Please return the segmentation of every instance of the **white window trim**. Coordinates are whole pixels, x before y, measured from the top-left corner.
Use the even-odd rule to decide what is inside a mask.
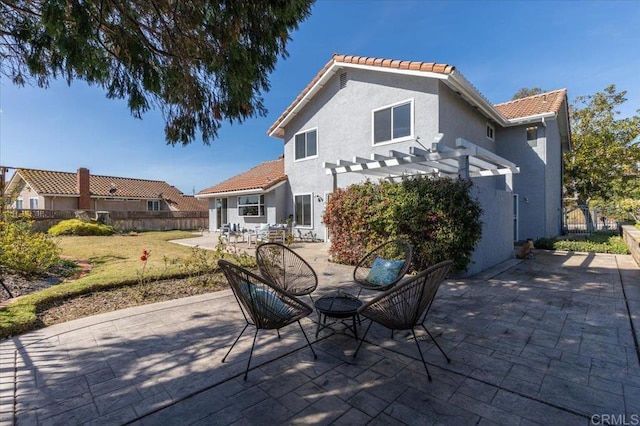
[[[237,196],[236,205],[238,217],[263,217],[266,215],[260,214],[261,206],[263,211],[267,211],[266,210],[264,199],[264,194],[249,194],[245,195]],[[252,207],[257,205],[258,209],[258,215],[240,215],[240,208],[245,207]],[[257,196],[259,200],[257,204],[240,204],[240,197],[249,197],[251,196]]]
[[[29,210],[40,210],[39,201],[39,197],[29,197]],[[31,205],[32,205],[31,201],[33,200],[36,200],[37,207],[36,209],[32,209]]]
[[[495,126],[494,126],[487,122],[486,125],[485,132],[486,138],[492,141],[495,141]],[[487,131],[489,128],[493,131],[491,132],[493,136],[494,137],[488,137],[490,136],[486,135]]]
[[[314,195],[311,191],[307,193],[299,193],[293,194],[294,217],[294,221],[296,217],[296,197],[301,196],[310,195],[310,217],[311,225],[300,225],[296,223],[296,229],[314,229]]]
[[[318,127],[314,127],[299,132],[294,135],[293,140],[293,154],[294,162],[300,162],[318,158],[319,132]],[[312,132],[312,131],[316,131],[316,154],[312,156],[306,156],[296,160],[296,136]]]
[[[374,109],[371,113],[371,142],[374,147],[397,143],[404,142],[415,139],[415,127],[414,118],[415,114],[414,103],[414,98],[408,99],[391,104]],[[403,105],[405,104],[410,104],[410,122],[411,130],[410,135],[397,138],[382,142],[375,143],[375,113],[382,110],[387,109],[391,109],[397,106]],[[391,128],[393,134],[393,122]]]
[[[160,211],[161,206],[159,200],[147,200],[147,211]],[[158,209],[157,210],[152,208],[153,209],[149,209],[149,205],[150,202],[153,203],[152,206],[153,208],[157,202]],[[124,201],[122,200],[106,200],[109,201]]]
[[[23,210],[24,210],[24,200],[22,196],[20,196],[16,198],[16,209]],[[22,207],[18,207],[18,202],[20,202],[21,206]]]

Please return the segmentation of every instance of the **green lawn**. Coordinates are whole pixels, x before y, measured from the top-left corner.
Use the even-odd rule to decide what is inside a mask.
[[[56,301],[67,299],[91,292],[143,281],[192,275],[215,270],[217,259],[224,254],[220,252],[200,250],[168,242],[170,240],[193,237],[193,233],[182,231],[169,231],[165,232],[147,232],[134,235],[94,236],[65,236],[56,238],[62,250],[62,255],[73,260],[84,260],[91,264],[92,269],[86,276],[76,279],[66,280],[62,283],[23,297],[6,307],[0,310],[0,338],[23,333],[39,326],[37,310]],[[235,260],[246,266],[251,266],[253,259],[246,257]],[[149,253],[146,265],[140,258],[144,249]]]

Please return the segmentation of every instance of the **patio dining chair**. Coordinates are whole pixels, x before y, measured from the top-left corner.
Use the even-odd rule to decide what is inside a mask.
[[[247,379],[253,352],[259,330],[276,330],[280,339],[279,329],[293,323],[297,322],[313,355],[317,360],[317,356],[300,322],[301,319],[306,317],[313,312],[312,308],[291,294],[282,290],[267,280],[241,267],[224,260],[219,260],[218,264],[227,279],[244,317],[246,324],[222,360],[223,364],[230,353],[249,326],[253,326],[256,328],[243,380]]]
[[[290,248],[280,243],[265,243],[258,246],[256,250],[256,258],[258,266],[262,275],[270,281],[277,285],[283,290],[288,292],[296,296],[308,295],[313,303],[311,293],[318,287],[318,278],[316,272],[303,258]]]
[[[416,343],[423,364],[427,373],[428,378],[431,382],[431,376],[428,369],[418,340],[415,333],[414,328],[420,324],[448,362],[451,361],[424,324],[429,310],[439,287],[453,264],[453,260],[448,260],[439,263],[406,280],[376,297],[358,309],[358,314],[371,320],[354,354],[354,359],[373,323],[378,323],[392,330],[392,339],[394,330],[410,330]]]
[[[376,247],[365,255],[358,263],[354,269],[353,274],[353,279],[360,288],[358,293],[358,297],[363,289],[379,291],[384,291],[390,289],[400,281],[407,272],[410,266],[413,254],[413,249],[410,243],[402,239],[394,239],[386,242]]]

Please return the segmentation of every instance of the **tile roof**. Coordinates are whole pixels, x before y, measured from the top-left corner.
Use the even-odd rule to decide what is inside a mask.
[[[94,175],[89,174],[91,198],[104,197],[112,197],[136,199],[157,199],[161,197],[166,200],[172,209],[184,211],[203,210],[208,210],[207,203],[184,195],[181,191],[165,182],[161,181]],[[16,172],[28,183],[35,192],[42,196],[52,195],[65,196],[79,196],[77,185],[77,173],[18,168]]]
[[[489,112],[494,108],[496,118],[501,116],[507,121],[511,119],[524,118],[547,112],[559,112],[562,102],[566,97],[566,89],[559,90],[514,101],[493,105],[480,92],[457,72],[455,66],[431,62],[409,61],[336,54],[335,53],[331,59],[269,128],[267,134],[281,138],[284,137],[284,128],[280,127],[290,114],[298,108],[305,97],[309,96],[316,84],[326,77],[326,73],[336,64],[343,64],[376,67],[409,71],[438,73],[457,80],[464,80],[471,90],[482,99],[482,104],[486,104]]]
[[[247,171],[226,180],[216,185],[200,191],[197,195],[201,195],[252,190],[266,190],[281,182],[286,181],[287,177],[284,171],[284,157],[279,159],[265,162]]]
[[[449,74],[456,70],[454,66],[430,62],[408,61],[348,55],[343,55],[335,53],[332,58],[320,71],[314,78],[302,91],[269,129],[267,133],[270,134],[277,129],[280,124],[286,117],[301,101],[322,77],[334,64],[339,63],[372,66],[386,68],[439,73],[444,74]],[[277,133],[276,136],[281,137],[285,135]]]
[[[567,95],[566,88],[558,90],[527,97],[495,105],[495,107],[505,118],[509,119],[529,117],[535,115],[554,112],[558,113]]]

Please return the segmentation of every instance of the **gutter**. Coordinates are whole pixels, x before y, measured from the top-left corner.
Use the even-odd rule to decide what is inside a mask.
[[[246,195],[265,194],[273,190],[287,182],[287,180],[284,180],[266,189],[260,188],[241,190],[229,191],[204,194],[198,194],[194,195],[195,198],[200,199],[220,198],[229,196],[238,195]]]

